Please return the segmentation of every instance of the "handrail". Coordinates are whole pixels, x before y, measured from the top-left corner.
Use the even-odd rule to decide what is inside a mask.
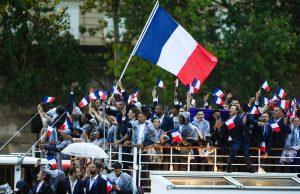
[[[144,148],[183,148],[187,149],[200,148],[205,149],[208,147],[204,146],[182,146],[168,145],[164,145],[154,144],[152,145],[151,145],[143,147]],[[138,147],[138,145],[134,144],[119,144],[111,143],[107,143],[107,145],[119,146],[126,147]],[[260,147],[249,147],[249,150],[255,150],[260,149]],[[217,149],[219,150],[220,148],[216,146],[211,146],[208,148],[213,149]],[[284,150],[284,148],[278,148],[274,147],[276,148],[271,148],[271,150]]]
[[[190,152],[186,154],[181,153],[177,154],[174,154],[174,150],[178,148],[190,149],[197,148],[202,149],[206,149],[206,146],[173,146],[157,145],[146,146],[147,150],[154,148],[166,148],[171,151],[166,153],[158,152],[154,153],[148,152],[144,152],[143,149],[138,147],[138,145],[128,145],[122,144],[108,143],[110,151],[109,154],[109,163],[116,161],[133,165],[133,169],[123,169],[133,174],[133,181],[134,185],[141,186],[141,182],[146,181],[151,181],[150,178],[142,177],[142,173],[149,173],[156,170],[162,170],[161,167],[165,170],[169,171],[180,170],[181,165],[185,166],[184,172],[189,172],[200,169],[196,166],[202,166],[211,167],[211,172],[217,172],[219,168],[223,167],[227,165],[226,160],[230,155],[218,155],[217,151],[221,148],[214,146],[209,147],[214,150],[208,155],[203,156]],[[260,173],[264,171],[266,166],[267,167],[275,168],[280,167],[300,167],[300,165],[290,164],[272,163],[273,159],[286,158],[291,158],[284,156],[269,156],[265,159],[265,163],[260,162],[263,160],[261,157],[262,156],[261,151],[258,147],[251,147],[250,150],[256,150],[255,154],[252,154],[250,157],[253,161],[252,165],[256,167],[259,171],[258,172]],[[206,157],[210,160],[206,161],[193,161],[189,160],[193,157]],[[133,148],[132,152],[126,153],[122,153],[123,147]],[[232,166],[238,166],[243,167],[247,164],[240,162],[236,163],[232,163]],[[181,161],[177,161],[174,159],[182,156],[187,158],[187,160],[183,162]],[[122,155],[131,155],[134,157],[127,161],[125,157],[122,157]],[[151,189],[150,185],[146,185],[142,184],[144,189]],[[150,157],[157,157],[161,159],[159,161],[155,160],[151,160]],[[151,169],[147,168],[146,169],[142,168],[145,165],[152,165]],[[240,154],[235,157],[241,159],[243,156]],[[284,150],[281,148],[275,148],[272,150]],[[169,160],[163,160],[164,157],[169,158]],[[142,159],[145,157],[149,158],[146,160]],[[292,157],[295,159],[300,157]],[[116,145],[115,149],[112,148]],[[155,166],[155,169],[152,168]]]

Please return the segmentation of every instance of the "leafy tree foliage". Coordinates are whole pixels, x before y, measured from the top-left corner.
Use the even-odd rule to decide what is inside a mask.
[[[85,57],[79,49],[77,41],[73,37],[67,30],[69,28],[68,17],[64,9],[55,12],[57,1],[21,0],[16,0],[12,1],[6,0],[0,1],[0,11],[1,15],[0,26],[0,78],[1,82],[0,87],[0,98],[1,102],[8,102],[12,104],[36,104],[40,99],[42,95],[59,96],[69,90],[69,86],[72,80],[77,80],[83,84],[87,76],[85,67],[86,63]]]

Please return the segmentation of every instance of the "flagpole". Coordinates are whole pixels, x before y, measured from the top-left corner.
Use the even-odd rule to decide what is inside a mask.
[[[147,30],[157,9],[159,5],[159,1],[156,1],[156,4],[155,4],[151,13],[142,31],[142,32],[139,37],[137,43],[136,43],[134,48],[130,55],[128,60],[127,61],[124,69],[123,70],[119,79],[119,83],[121,81],[132,57],[135,53],[137,49]]]

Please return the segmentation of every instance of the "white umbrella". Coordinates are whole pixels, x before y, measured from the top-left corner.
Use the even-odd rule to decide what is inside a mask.
[[[108,156],[103,149],[96,145],[91,143],[87,143],[82,142],[78,143],[73,143],[69,145],[65,148],[62,151],[63,154],[74,156],[92,158],[109,158]]]

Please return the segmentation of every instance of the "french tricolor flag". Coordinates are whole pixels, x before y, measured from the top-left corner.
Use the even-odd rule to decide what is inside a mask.
[[[191,85],[193,86],[191,87],[193,87],[197,90],[199,90],[201,85],[200,80],[196,79],[194,79]]]
[[[200,88],[201,82],[200,84],[200,80],[194,79],[192,83],[190,85],[190,93],[198,93]]]
[[[267,81],[266,81],[262,84],[261,88],[263,88],[266,92],[270,92],[270,88]]]
[[[106,100],[107,98],[107,93],[105,91],[98,90],[91,92],[89,95],[89,99],[92,100],[99,100],[97,99]]]
[[[276,91],[277,96],[278,96],[282,99],[286,98],[287,94],[281,87],[278,87]]]
[[[117,94],[121,95],[121,93],[117,87],[113,86],[111,86],[110,91],[111,95]]]
[[[67,115],[65,122],[58,128],[61,130],[72,129],[73,127],[73,123],[72,118],[69,114],[68,112]]]
[[[270,125],[273,130],[273,131],[277,133],[281,131],[281,130],[279,126],[276,122],[272,122],[271,124],[270,122]]]
[[[291,101],[291,107],[296,107],[297,105],[297,101],[294,97]]]
[[[233,120],[233,118],[230,119],[225,122],[225,123],[228,129],[231,130],[235,128],[235,124]]]
[[[191,35],[180,25],[161,7],[157,3],[154,8],[149,20],[146,25],[141,35],[141,39],[137,43],[136,48],[133,53],[133,54],[151,62],[171,73],[179,78],[184,85],[191,84],[194,78],[198,79],[202,84],[214,68],[218,60],[216,57],[195,41]]]
[[[64,170],[72,168],[71,167],[71,160],[61,160],[61,163],[62,167]]]
[[[265,142],[262,142],[261,146],[260,147],[260,151],[265,153],[266,151],[266,147]]]
[[[100,98],[99,94],[99,90],[98,90],[91,92],[89,95],[89,99],[92,100],[96,100]]]
[[[264,105],[268,105],[270,101],[268,98],[264,97]]]
[[[157,87],[162,88],[164,88],[165,87],[163,81],[162,80],[158,78],[156,82]]]
[[[212,93],[213,96],[218,96],[219,98],[223,98],[224,94],[220,88],[217,88],[213,90]]]
[[[214,103],[222,106],[224,105],[224,101],[219,97],[218,96],[214,96],[213,101]]]
[[[107,194],[110,194],[112,190],[113,186],[112,188],[112,184],[110,180],[108,178],[107,183]]]
[[[280,107],[284,110],[289,109],[290,105],[290,101],[288,100],[281,100],[280,103]]]
[[[261,113],[259,109],[255,106],[253,106],[250,112],[250,114],[255,115],[259,115]]]
[[[138,87],[135,87],[132,95],[134,97],[138,97],[139,91]]]
[[[127,102],[127,104],[130,104],[138,102],[138,100],[136,96],[130,95],[129,96]]]
[[[53,131],[54,131],[54,128],[52,126],[48,126],[47,129],[47,137],[50,137],[51,136]]]
[[[49,156],[45,159],[47,159],[48,163],[51,167],[51,169],[57,169],[57,162],[54,156]]]
[[[173,131],[175,132],[171,132],[172,139],[172,143],[179,143],[177,144],[182,143],[182,139],[181,135],[179,131]]]
[[[42,98],[42,102],[41,100],[42,104],[44,104],[51,103],[55,101],[55,97],[45,96]]]
[[[88,106],[89,101],[89,97],[87,96],[85,96],[79,103],[79,107],[82,108],[86,106],[87,104]]]

